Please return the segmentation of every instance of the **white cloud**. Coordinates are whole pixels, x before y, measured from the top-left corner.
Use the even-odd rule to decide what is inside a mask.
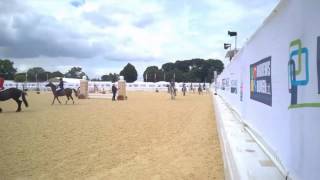
[[[142,72],[147,65],[159,65],[165,61],[170,61],[195,58],[218,58],[223,59],[225,54],[223,47],[224,42],[233,42],[233,39],[227,36],[227,30],[236,30],[239,35],[239,47],[251,35],[276,4],[278,0],[251,1],[247,0],[242,1],[230,0],[225,1],[217,0],[204,0],[200,1],[184,0],[120,0],[99,0],[41,1],[37,0],[21,1],[1,0],[0,5],[0,53],[6,58],[14,59],[18,67],[41,66],[51,69],[53,64],[59,68],[80,65],[95,76],[104,72],[101,66],[105,66],[106,71],[120,71],[125,63],[130,62],[136,66]]]

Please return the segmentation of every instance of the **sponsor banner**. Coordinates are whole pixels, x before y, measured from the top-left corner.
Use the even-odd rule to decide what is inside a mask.
[[[316,1],[308,0],[304,1],[298,0],[290,0],[289,4],[287,0],[282,0],[272,15],[270,15],[263,25],[237,54],[233,60],[228,64],[223,72],[219,76],[217,81],[225,90],[219,89],[217,93],[237,111],[244,122],[254,130],[263,140],[276,158],[288,173],[291,179],[320,179],[320,171],[318,171],[320,164],[320,143],[317,139],[320,135],[320,23],[319,19],[320,15],[320,1]]]
[[[267,105],[272,106],[272,94],[271,73],[271,56],[266,58],[265,58],[256,63],[250,65],[250,98],[254,100],[258,101]]]
[[[231,93],[236,94],[237,94],[237,80],[231,80]]]
[[[320,37],[319,35],[317,42],[317,64],[318,78],[318,94],[320,94]]]

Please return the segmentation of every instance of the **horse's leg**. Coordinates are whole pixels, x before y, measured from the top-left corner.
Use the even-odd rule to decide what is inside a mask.
[[[55,95],[53,101],[51,105],[53,105],[55,101],[56,97]]]
[[[13,99],[17,102],[18,106],[17,110],[16,111],[16,112],[20,112],[21,111],[21,107],[22,101],[17,98]]]
[[[56,99],[58,100],[59,104],[61,104],[61,102],[58,97],[57,95]]]
[[[66,95],[67,99],[65,103],[66,105],[69,100],[69,97],[70,96]]]
[[[73,105],[75,103],[73,98],[71,93],[70,97],[73,102]]]

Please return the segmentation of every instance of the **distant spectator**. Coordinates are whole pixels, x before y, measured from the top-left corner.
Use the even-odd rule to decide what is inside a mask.
[[[112,86],[112,90],[113,96],[112,97],[112,101],[113,101],[117,100],[115,99],[118,89],[115,85],[114,83]]]
[[[199,82],[198,91],[199,95],[202,94],[202,88],[200,83]]]

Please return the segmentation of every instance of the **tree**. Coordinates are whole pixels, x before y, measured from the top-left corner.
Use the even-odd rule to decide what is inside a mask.
[[[115,82],[119,80],[119,74],[113,73],[114,74],[110,73],[109,74],[108,76],[107,74],[102,76],[101,79],[103,81],[108,81]]]
[[[49,80],[51,78],[60,77],[64,77],[64,74],[59,71],[54,71],[56,72],[49,73]]]
[[[124,76],[124,79],[128,82],[133,82],[137,80],[137,72],[134,66],[129,63],[128,63],[120,73],[121,76]]]
[[[168,72],[175,69],[175,64],[170,62],[171,63],[166,63],[162,65],[162,70],[166,72]]]
[[[150,66],[148,67],[147,67],[143,74],[144,81],[147,82],[157,82],[163,80],[163,73],[160,69],[159,70],[157,66]]]
[[[41,81],[46,81],[46,72],[43,68],[39,67],[33,67],[35,68],[31,68],[27,71],[28,77],[28,81],[32,82]]]
[[[223,70],[224,67],[222,61],[213,59],[203,60],[205,59],[196,58],[196,59],[177,61],[174,63],[166,63],[162,65],[162,70],[165,75],[165,79],[169,81],[175,76],[175,80],[178,82],[186,81],[193,82],[210,82],[212,79],[213,71],[217,71],[219,75]],[[149,75],[148,78],[149,80]]]
[[[69,78],[73,78],[82,79],[84,75],[85,77],[86,75],[87,74],[83,72],[81,67],[72,67],[65,75],[65,77]]]
[[[189,64],[191,63],[187,60],[185,61],[176,61],[175,64],[176,69],[177,69],[183,72],[188,72],[190,69]]]
[[[16,75],[15,73],[14,81],[19,82],[25,82],[26,80],[26,73],[17,73]]]
[[[14,78],[14,76],[17,71],[13,66],[14,63],[12,61],[8,60],[7,59],[3,60],[0,59],[0,77],[2,77],[7,80],[13,80]]]
[[[210,65],[210,67],[208,69],[206,77],[207,75],[207,81],[213,82],[212,81],[214,77],[214,71],[217,71],[218,75],[219,74],[223,71],[224,67],[224,64],[219,60],[209,59],[208,62]]]
[[[182,82],[186,81],[184,74],[181,70],[175,70],[174,73],[174,77],[176,82]]]
[[[37,79],[38,77],[38,81],[43,82],[48,80],[51,73],[47,71],[44,72],[40,73],[39,72]]]
[[[219,75],[223,70],[224,68],[224,66],[223,62],[219,60],[209,59],[207,60],[211,67],[213,67],[213,69],[215,72],[216,70]]]

